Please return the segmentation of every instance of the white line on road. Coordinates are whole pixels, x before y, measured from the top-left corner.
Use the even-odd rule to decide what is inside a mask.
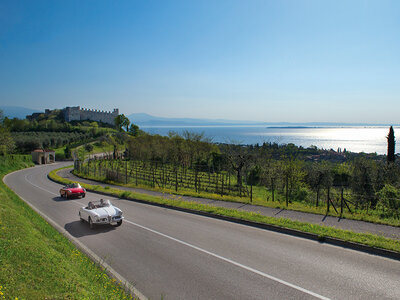
[[[124,221],[133,225],[141,228],[179,243],[209,255],[227,262],[244,269],[269,279],[280,283],[315,297],[320,299],[329,300],[329,298],[323,296],[303,288],[285,281],[260,271],[244,265],[234,261],[206,250],[188,243],[172,237],[154,230],[136,223],[130,221],[125,219]]]
[[[123,220],[128,223],[143,229],[164,237],[204,253],[224,261],[246,270],[254,273],[287,286],[293,288],[302,292],[323,300],[329,300],[329,298],[303,288],[291,283],[285,281],[278,278],[255,269],[244,265],[219,255],[206,250],[183,241],[167,235],[157,231],[141,225],[130,221],[126,219]],[[25,175],[25,180],[29,182],[32,185],[51,194],[58,196],[58,195],[48,190],[36,185],[27,179],[27,175]],[[78,205],[78,203],[73,203]]]
[[[27,175],[29,174],[25,175],[25,180],[35,187],[45,191],[53,195],[58,196],[58,194],[52,192],[37,185],[33,183],[29,180],[28,181]]]

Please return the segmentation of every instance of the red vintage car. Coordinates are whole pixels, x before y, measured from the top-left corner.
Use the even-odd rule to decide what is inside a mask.
[[[60,189],[60,193],[61,197],[69,198],[72,197],[77,197],[81,196],[82,198],[85,197],[86,194],[86,190],[78,183],[74,183],[67,185]]]

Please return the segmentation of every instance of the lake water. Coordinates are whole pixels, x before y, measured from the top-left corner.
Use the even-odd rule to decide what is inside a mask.
[[[264,126],[199,126],[177,127],[156,127],[144,126],[139,128],[145,131],[152,134],[168,135],[171,130],[180,134],[185,130],[200,133],[204,133],[205,137],[211,138],[213,142],[243,144],[253,144],[267,142],[282,144],[292,143],[298,146],[302,146],[306,148],[313,145],[321,149],[332,149],[336,150],[339,148],[354,152],[359,152],[383,154],[387,153],[387,137],[389,130],[389,126],[379,126],[363,127],[359,126],[349,127],[309,127],[305,128],[301,127],[268,127]],[[394,127],[395,135],[397,131],[400,127]]]

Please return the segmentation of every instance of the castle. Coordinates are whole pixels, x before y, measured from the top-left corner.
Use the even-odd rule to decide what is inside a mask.
[[[112,111],[114,112],[107,112],[98,110],[90,109],[80,108],[80,105],[75,107],[67,107],[62,110],[64,117],[65,121],[69,122],[76,120],[87,120],[101,122],[113,125],[115,124],[114,120],[119,114],[119,109],[117,108]]]
[[[80,105],[75,107],[67,107],[61,110],[61,113],[65,121],[68,122],[76,120],[81,121],[87,120],[92,121],[102,122],[108,124],[113,125],[115,124],[114,120],[119,114],[119,109],[117,108],[113,110],[113,112],[102,111],[95,109],[90,109],[80,108]],[[25,117],[30,120],[38,119],[43,113],[34,113]],[[44,113],[45,116],[49,115],[53,112],[58,110],[46,109]]]

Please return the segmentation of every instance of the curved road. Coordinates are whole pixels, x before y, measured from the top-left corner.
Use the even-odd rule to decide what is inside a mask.
[[[400,262],[351,250],[286,235],[206,217],[110,197],[111,202],[122,209],[125,219],[121,227],[116,228],[107,226],[100,227],[90,230],[88,224],[79,222],[78,209],[89,201],[105,197],[94,193],[87,193],[87,198],[66,200],[59,197],[58,192],[61,186],[47,179],[47,175],[50,170],[60,167],[64,164],[54,164],[22,170],[8,175],[4,178],[5,183],[21,197],[71,234],[76,239],[100,257],[129,282],[133,283],[138,290],[151,299],[245,299],[400,299]]]

